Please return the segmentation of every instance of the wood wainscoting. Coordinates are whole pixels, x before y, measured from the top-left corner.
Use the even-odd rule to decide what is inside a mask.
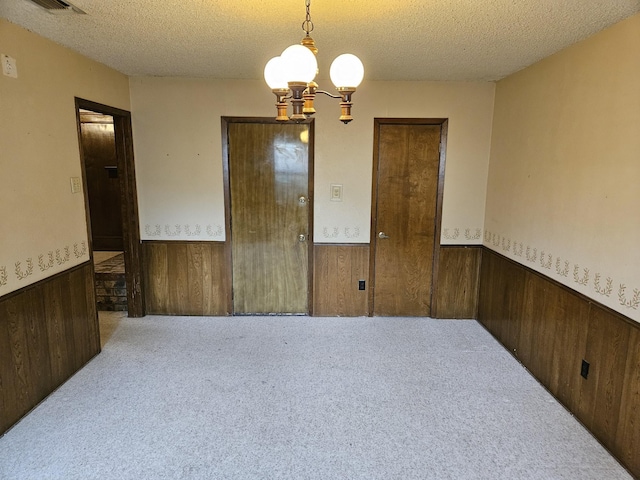
[[[627,467],[634,476],[640,478],[640,369],[640,325],[570,289],[491,250],[485,248],[482,257],[478,320],[561,402],[596,436],[601,443]],[[580,376],[583,359],[590,364],[587,379]]]
[[[441,246],[439,256],[437,272],[437,280],[434,284],[435,288],[434,294],[436,298],[432,303],[435,308],[434,317],[441,319],[477,319],[479,282],[482,253],[482,246]]]
[[[318,316],[366,316],[370,314],[368,301],[370,284],[369,263],[370,249],[369,244],[315,244],[314,249],[314,296],[313,315]],[[441,246],[440,251],[437,280],[434,284],[434,294],[437,298],[435,317],[445,319],[461,318],[472,319],[477,318],[478,291],[482,246]],[[360,280],[366,280],[364,292],[358,289]]]
[[[231,274],[227,257],[227,250],[225,242],[179,241],[144,241],[143,246],[145,268],[144,273],[146,309],[147,314],[174,315],[209,315],[214,316],[232,314],[231,293]]]
[[[88,262],[0,298],[0,435],[8,429],[84,365],[87,361],[100,352],[100,343],[92,264]]]
[[[369,267],[369,244],[314,244],[313,316],[366,316],[370,313],[368,309]],[[361,280],[365,280],[365,290],[359,290],[359,284]]]

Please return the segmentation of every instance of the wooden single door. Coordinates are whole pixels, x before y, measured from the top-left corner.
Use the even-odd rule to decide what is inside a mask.
[[[229,123],[228,128],[228,159],[230,186],[233,293],[234,314],[307,314],[309,310],[309,245],[311,204],[309,197],[309,124]]]
[[[371,310],[376,316],[429,316],[431,312],[431,302],[434,249],[438,243],[436,237],[436,223],[438,212],[438,193],[440,174],[440,161],[441,125],[380,123],[376,121],[376,164],[374,168],[374,193],[372,230],[373,262],[373,294]]]
[[[114,120],[112,116],[85,111],[80,113],[81,125],[81,144],[85,166],[86,184],[89,206],[93,250],[100,251],[107,250],[120,251],[124,250],[121,207],[121,196],[117,160],[114,127]]]

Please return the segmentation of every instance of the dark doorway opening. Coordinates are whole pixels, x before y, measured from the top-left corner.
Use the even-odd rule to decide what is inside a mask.
[[[122,225],[121,197],[117,159],[113,116],[87,110],[81,108],[80,113],[81,147],[83,151],[86,180],[86,188],[90,211],[93,252],[124,252]]]
[[[106,293],[106,297],[124,296],[129,317],[140,317],[145,315],[142,275],[141,251],[131,124],[130,112],[76,97],[76,112],[90,253],[92,261],[97,259],[109,262],[110,273],[116,278],[119,269],[124,270],[120,286],[117,279],[107,284],[110,291],[99,290],[98,295]],[[101,252],[113,252],[106,256]],[[124,293],[123,284],[127,285]]]

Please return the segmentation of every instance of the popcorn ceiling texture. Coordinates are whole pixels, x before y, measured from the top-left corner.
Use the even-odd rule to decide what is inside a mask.
[[[457,0],[313,0],[310,11],[316,28],[312,34],[319,47],[320,77],[326,78],[330,61],[346,50],[361,57],[366,67],[366,77],[373,80],[429,80],[444,81],[500,79],[589,36],[640,11],[640,0],[621,0],[605,2],[601,0],[488,0],[481,2]],[[0,4],[0,16],[128,75],[204,77],[224,79],[259,79],[265,62],[289,45],[300,41],[304,33],[300,27],[306,13],[303,0],[234,0],[171,2],[158,2],[154,0],[74,0],[73,4],[85,11],[88,15],[53,15],[26,0],[3,0]]]

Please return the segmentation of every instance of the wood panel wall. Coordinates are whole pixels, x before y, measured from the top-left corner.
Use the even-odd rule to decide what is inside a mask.
[[[478,320],[530,370],[532,374],[588,428],[636,477],[640,477],[640,325],[548,278],[488,249],[484,249],[482,259]],[[580,374],[583,358],[590,364],[589,376],[585,380]]]
[[[437,273],[437,280],[434,284],[435,288],[435,301],[431,303],[435,308],[434,317],[441,319],[477,319],[479,282],[482,251],[482,246],[440,246],[439,261]]]
[[[78,370],[100,351],[100,344],[92,263],[86,263],[0,298],[0,435],[4,432]]]
[[[369,244],[316,244],[314,247],[313,316],[368,316],[369,260]],[[359,280],[365,280],[365,290],[359,290]]]
[[[222,242],[149,241],[143,243],[143,248],[145,263],[144,275],[146,310],[147,314],[176,315],[230,315],[232,311],[231,296],[231,273],[228,265],[226,244]]]

